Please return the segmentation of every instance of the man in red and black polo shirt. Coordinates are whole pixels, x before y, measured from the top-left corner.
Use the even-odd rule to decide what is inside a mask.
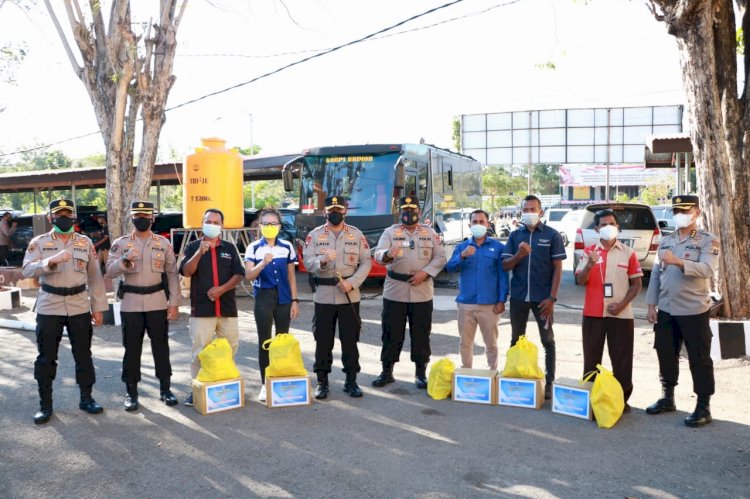
[[[634,341],[634,323],[631,302],[640,293],[642,272],[637,256],[633,249],[617,240],[619,226],[614,211],[607,209],[596,212],[594,220],[595,228],[601,238],[598,242],[584,250],[584,255],[575,272],[577,284],[586,286],[582,328],[582,339],[584,359],[584,374],[593,371],[602,361],[605,338],[607,343],[614,375],[623,388],[625,403],[625,412],[631,411],[627,401],[632,392],[632,368]]]
[[[191,312],[189,328],[193,344],[192,349],[191,378],[195,379],[200,369],[200,362],[198,355],[202,349],[216,337],[223,337],[227,339],[236,355],[239,343],[239,335],[237,305],[234,288],[245,278],[245,269],[235,248],[230,242],[220,240],[224,217],[219,209],[207,209],[204,215],[202,229],[203,237],[188,244],[184,251],[184,257],[180,266],[180,274],[191,278],[190,294]],[[185,405],[193,405],[192,392],[185,400]]]

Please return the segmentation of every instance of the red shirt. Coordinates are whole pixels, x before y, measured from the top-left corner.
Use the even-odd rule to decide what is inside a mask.
[[[613,316],[606,311],[606,306],[610,303],[619,303],[624,299],[630,286],[629,279],[643,276],[637,256],[631,248],[618,241],[608,250],[598,243],[585,249],[584,254],[575,273],[579,274],[587,263],[589,254],[593,251],[597,250],[601,258],[590,270],[586,289],[583,315],[590,317],[614,317],[628,319],[633,319],[633,314],[630,304],[621,311],[619,315]],[[610,299],[604,297],[604,282],[613,284],[613,295]]]

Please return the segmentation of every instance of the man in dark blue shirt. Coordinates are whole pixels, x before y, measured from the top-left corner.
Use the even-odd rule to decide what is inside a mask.
[[[551,397],[551,387],[555,377],[555,346],[553,328],[553,313],[562,274],[562,261],[567,257],[560,234],[554,229],[543,224],[539,220],[543,213],[540,200],[536,196],[528,195],[522,203],[522,227],[510,234],[503,255],[503,269],[513,272],[510,284],[510,315],[512,331],[512,347],[521,335],[525,335],[529,310],[533,312],[537,323],[542,344],[545,350],[546,385],[545,390],[545,400]]]
[[[458,324],[460,336],[460,351],[463,368],[472,368],[474,338],[478,324],[484,339],[488,368],[496,371],[498,354],[497,341],[499,316],[505,309],[505,303],[508,293],[508,280],[507,273],[502,267],[501,257],[505,246],[497,240],[488,237],[489,217],[484,210],[474,210],[470,216],[470,228],[472,237],[456,246],[452,256],[446,267],[449,272],[459,272],[459,293],[456,299],[458,306]]]

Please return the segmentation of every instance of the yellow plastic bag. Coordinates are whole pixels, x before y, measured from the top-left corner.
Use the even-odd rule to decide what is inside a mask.
[[[596,379],[594,380],[590,398],[592,407],[597,424],[601,428],[610,428],[614,426],[622,416],[624,408],[624,392],[618,380],[614,377],[613,373],[602,366],[598,364],[597,371],[593,371],[587,374],[581,382],[589,381],[592,376],[596,375]]]
[[[443,358],[432,364],[429,373],[427,389],[429,396],[436,400],[446,399],[450,396],[452,388],[452,379],[455,369],[455,365],[449,358]]]
[[[266,377],[294,376],[302,376],[307,375],[307,370],[305,369],[300,347],[298,340],[292,334],[286,333],[281,333],[268,340],[264,341],[262,348],[269,352],[269,365],[266,369],[265,374]]]
[[[231,346],[226,338],[216,338],[212,342],[205,346],[198,355],[201,363],[201,368],[196,379],[205,382],[210,382],[236,378],[241,377],[233,359],[233,354]]]
[[[506,363],[502,373],[502,377],[508,377],[534,379],[542,379],[545,375],[538,365],[538,349],[534,344],[526,339],[525,335],[521,335],[518,339],[515,345],[510,348],[506,355]]]

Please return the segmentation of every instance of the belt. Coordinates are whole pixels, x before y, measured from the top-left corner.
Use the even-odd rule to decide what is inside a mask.
[[[406,282],[414,276],[407,274],[396,273],[388,269],[387,273],[388,277],[389,277],[395,280],[402,281]],[[428,275],[426,279],[430,279],[432,277]]]
[[[70,296],[82,293],[86,290],[86,284],[82,284],[78,286],[74,287],[57,287],[46,284],[43,283],[41,287],[43,291],[53,294],[57,295],[66,296]]]
[[[325,278],[313,277],[313,279],[316,285],[324,285],[333,286],[337,285],[339,281],[337,277]],[[342,277],[342,279],[346,279],[352,276],[345,276],[347,277]]]
[[[144,295],[149,294],[163,290],[164,288],[163,284],[161,283],[155,285],[142,287],[138,286],[124,285],[123,288],[125,293],[131,293]]]

